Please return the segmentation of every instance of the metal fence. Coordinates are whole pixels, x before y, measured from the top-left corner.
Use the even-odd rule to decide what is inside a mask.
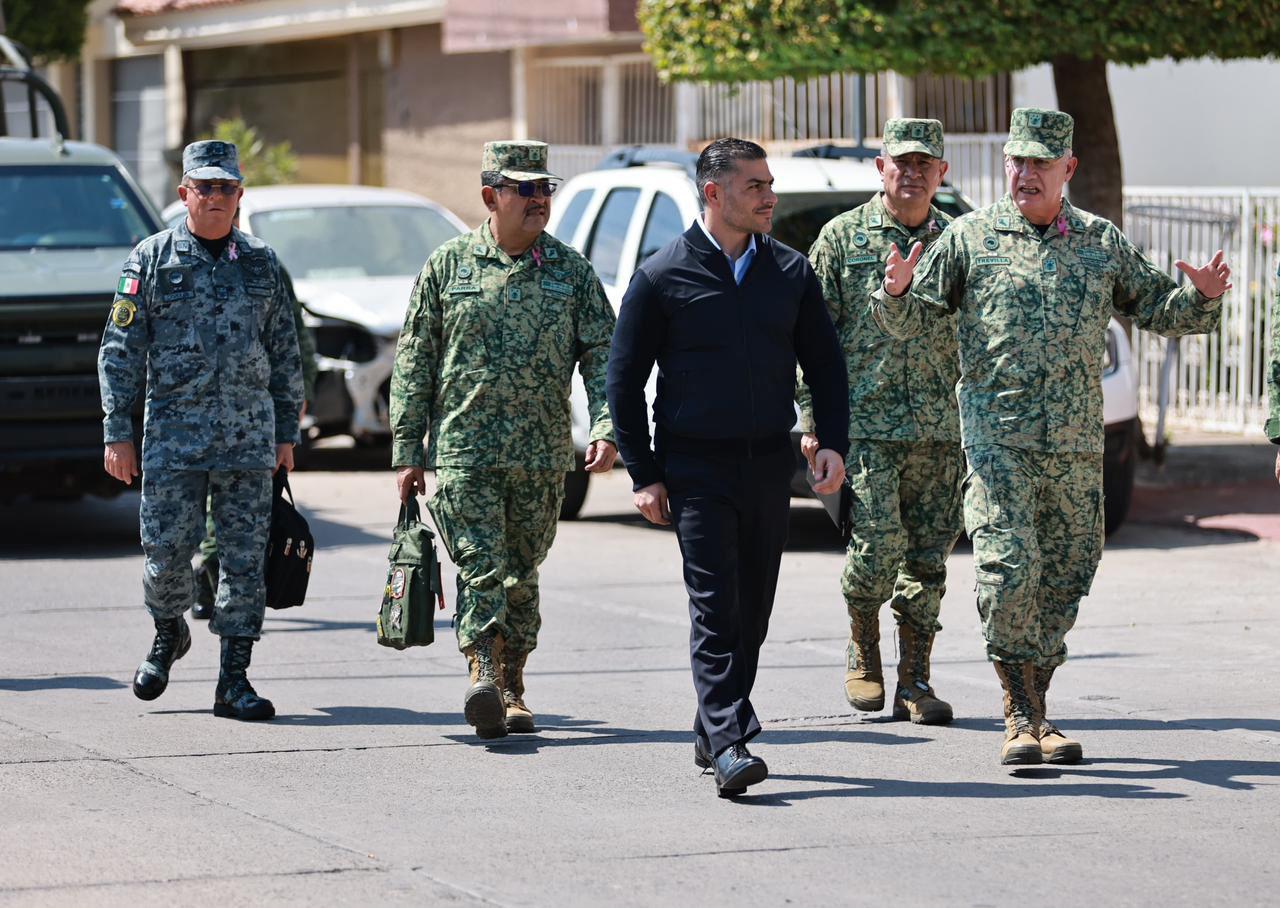
[[[1179,258],[1200,266],[1222,247],[1233,270],[1233,288],[1225,295],[1220,329],[1211,335],[1185,337],[1175,346],[1150,333],[1137,331],[1134,351],[1139,373],[1139,398],[1143,421],[1154,428],[1158,409],[1161,372],[1170,356],[1169,426],[1256,434],[1266,417],[1266,374],[1272,325],[1271,304],[1277,290],[1277,258],[1280,253],[1280,189],[1133,187],[1125,190],[1125,233],[1161,267],[1182,280],[1173,263]]]

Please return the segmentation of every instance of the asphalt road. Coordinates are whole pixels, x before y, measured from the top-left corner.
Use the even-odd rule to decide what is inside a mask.
[[[481,744],[460,717],[465,674],[443,612],[435,646],[400,653],[376,646],[372,630],[396,508],[389,471],[298,473],[292,484],[319,542],[308,605],[269,616],[250,676],[280,712],[275,723],[246,725],[211,716],[217,642],[202,628],[163,698],[144,704],[129,693],[130,674],[149,646],[150,624],[141,606],[136,498],[0,509],[0,903],[47,905],[212,903],[707,904],[1208,904],[1269,901],[1280,877],[1280,721],[1276,707],[1280,626],[1275,609],[1280,547],[1237,534],[1131,523],[1111,540],[1050,698],[1052,713],[1087,749],[1083,766],[1012,771],[999,766],[999,685],[982,655],[968,548],[955,553],[933,669],[937,690],[955,705],[955,724],[931,729],[851,713],[841,696],[845,621],[837,587],[841,556],[816,505],[796,506],[779,596],[754,701],[766,725],[755,751],[769,762],[771,778],[736,803],[719,799],[691,762],[692,691],[687,660],[687,618],[674,535],[641,524],[621,471],[595,483],[582,520],[564,524],[543,573],[544,634],[528,668],[528,698],[542,731]],[[885,661],[895,661],[890,618],[885,617]]]

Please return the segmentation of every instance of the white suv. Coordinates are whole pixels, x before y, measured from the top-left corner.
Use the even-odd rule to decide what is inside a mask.
[[[577,248],[591,261],[616,311],[637,265],[686,230],[700,212],[693,176],[696,156],[691,152],[631,146],[606,157],[597,169],[571,178],[558,192],[547,230]],[[882,188],[871,150],[821,146],[786,157],[769,158],[778,197],[771,236],[805,253],[829,219],[867,201]],[[1129,343],[1123,329],[1113,319],[1109,327],[1103,382],[1107,438],[1105,472],[1107,532],[1114,530],[1125,518],[1132,489],[1137,434],[1137,383]],[[580,468],[567,477],[563,519],[576,516],[585,500],[590,475],[580,469],[589,431],[585,390],[575,374],[572,396],[573,435]],[[937,207],[957,216],[973,207],[955,188],[944,185],[934,198]],[[801,496],[810,494],[799,459],[792,493]],[[652,375],[647,392],[652,404],[655,380]]]

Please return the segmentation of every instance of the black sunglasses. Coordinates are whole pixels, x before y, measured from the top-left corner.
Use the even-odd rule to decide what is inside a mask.
[[[539,194],[545,197],[551,197],[557,189],[557,185],[548,181],[542,180],[538,181],[521,181],[513,183],[502,183],[497,185],[495,189],[514,189],[520,197],[529,198]]]
[[[231,197],[241,188],[239,183],[223,183],[193,182],[188,184],[189,188],[202,198],[208,198],[218,192],[225,197]]]

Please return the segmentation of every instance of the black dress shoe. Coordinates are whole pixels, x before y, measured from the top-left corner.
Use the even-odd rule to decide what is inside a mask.
[[[701,735],[695,735],[694,750],[694,762],[697,767],[701,769],[709,769],[714,761],[714,757],[711,752],[709,743]]]
[[[767,766],[763,760],[750,754],[745,744],[739,743],[731,746],[714,759],[714,773],[719,797],[732,797],[743,794],[747,787],[764,781],[768,774]]]

